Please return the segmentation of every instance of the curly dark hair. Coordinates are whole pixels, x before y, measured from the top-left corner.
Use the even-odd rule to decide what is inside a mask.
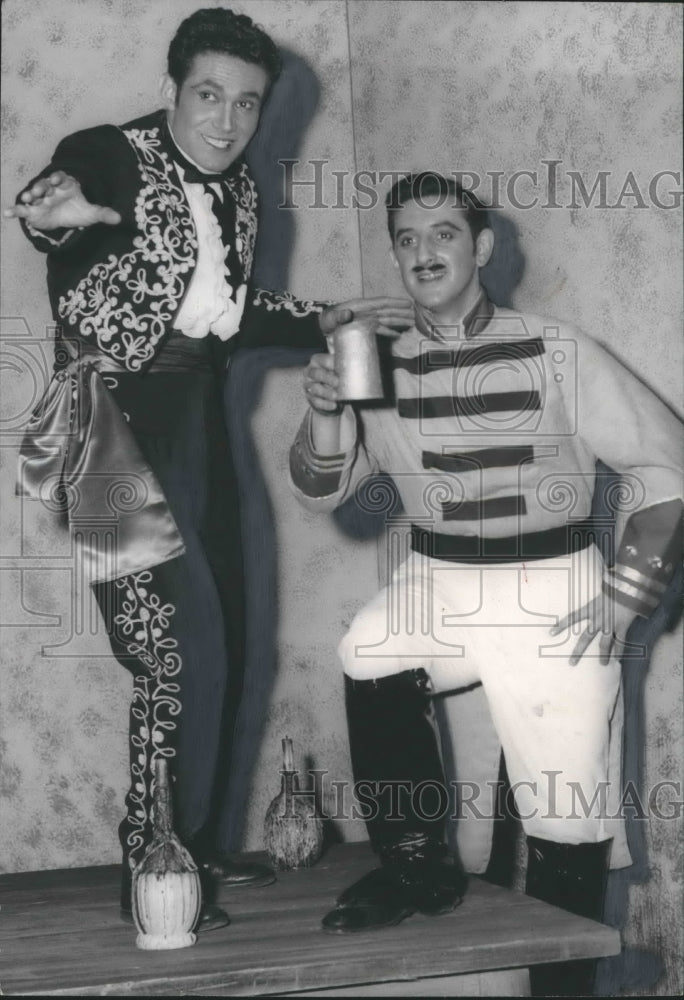
[[[233,56],[262,67],[268,75],[271,83],[278,77],[281,66],[280,55],[274,42],[266,33],[254,24],[251,18],[224,8],[204,8],[196,11],[180,24],[168,50],[168,73],[179,88],[188,74],[194,57],[205,52],[218,52]]]
[[[463,208],[473,239],[476,239],[480,232],[490,226],[488,210],[473,193],[464,189],[460,183],[454,179],[445,177],[435,172],[428,171],[415,174],[408,174],[396,182],[387,194],[386,201],[388,228],[393,241],[394,236],[396,212],[408,201],[416,201],[420,204],[424,204],[423,199],[428,199],[427,207],[437,207],[444,204],[450,199],[453,206],[459,206]],[[429,200],[437,198],[437,203],[430,205]]]

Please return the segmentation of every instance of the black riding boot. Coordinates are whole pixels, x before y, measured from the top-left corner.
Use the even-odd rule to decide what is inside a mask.
[[[611,839],[597,843],[565,844],[528,836],[528,862],[526,880],[526,894],[581,916],[598,921],[602,920]],[[539,965],[530,969],[531,996],[592,996],[597,960],[574,960],[576,961]]]
[[[422,669],[368,681],[355,681],[345,676],[347,714],[351,756],[358,800],[368,814],[365,819],[372,847],[383,864],[340,894],[337,908],[325,917],[322,925],[328,931],[345,932],[392,925],[417,911],[431,915],[450,911],[460,903],[465,889],[465,877],[460,866],[448,858],[444,836],[448,797],[435,732],[429,716],[428,677]]]

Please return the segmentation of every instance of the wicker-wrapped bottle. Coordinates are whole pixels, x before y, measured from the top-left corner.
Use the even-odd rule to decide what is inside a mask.
[[[160,757],[155,760],[155,784],[153,796],[153,838],[142,859],[133,871],[132,900],[133,916],[139,932],[136,941],[138,947],[145,950],[184,948],[195,943],[197,937],[193,932],[201,908],[201,887],[197,866],[174,832],[167,760]]]
[[[297,773],[294,767],[292,739],[286,738],[282,740],[283,760],[281,791],[272,801],[266,813],[264,826],[265,844],[272,866],[280,871],[311,867],[322,854],[324,840],[323,821],[319,814],[313,793],[300,793]]]

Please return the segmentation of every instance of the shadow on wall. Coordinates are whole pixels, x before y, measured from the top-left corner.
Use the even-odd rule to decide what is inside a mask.
[[[297,158],[301,142],[318,106],[320,87],[313,70],[298,56],[286,50],[281,50],[282,72],[275,84],[263,110],[258,131],[252,140],[246,153],[246,158],[256,182],[260,198],[259,236],[257,242],[254,273],[256,286],[280,291],[288,287],[288,270],[295,238],[295,217],[293,211],[277,208],[284,198],[283,171],[278,160]]]
[[[254,351],[238,351],[231,362],[225,392],[225,407],[240,492],[246,600],[246,656],[242,696],[235,726],[229,774],[225,775],[229,790],[223,815],[219,819],[221,842],[229,848],[240,848],[252,772],[255,763],[277,666],[277,568],[272,507],[251,437],[251,419],[261,397],[265,376],[270,368],[307,364],[311,351],[274,348]],[[293,212],[277,208],[283,198],[282,169],[278,160],[296,158],[302,141],[318,105],[320,88],[316,75],[301,57],[281,48],[282,70],[263,109],[260,125],[245,155],[259,192],[259,228],[254,267],[254,281],[257,287],[278,290],[287,289],[289,264],[295,240],[295,218]],[[261,610],[265,604],[273,612],[264,620]]]
[[[282,48],[282,71],[265,105],[258,130],[246,151],[246,158],[256,182],[260,199],[260,218],[254,270],[255,283],[259,287],[281,290],[288,287],[288,270],[294,244],[296,227],[294,211],[278,208],[284,199],[283,169],[279,161],[297,158],[304,135],[317,110],[320,96],[320,85],[314,71],[301,57]],[[515,290],[523,278],[525,264],[516,224],[496,209],[489,209],[490,223],[495,236],[495,245],[492,257],[480,274],[482,284],[491,300],[498,306],[511,308]]]
[[[520,245],[518,229],[514,222],[497,210],[489,209],[490,225],[495,237],[494,249],[489,262],[480,271],[481,283],[491,301],[496,305],[505,308],[512,308],[513,293],[522,280],[525,267],[525,259]]]
[[[224,402],[239,491],[244,568],[246,645],[243,687],[236,720],[228,781],[229,790],[224,814],[221,818],[221,842],[230,850],[239,849],[246,815],[252,773],[259,749],[278,665],[277,637],[279,610],[277,547],[272,506],[251,432],[252,417],[261,400],[266,376],[271,369],[306,365],[312,353],[309,349],[279,348],[237,351],[230,364],[225,390]]]

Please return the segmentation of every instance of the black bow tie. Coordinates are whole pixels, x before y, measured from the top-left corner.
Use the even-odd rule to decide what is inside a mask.
[[[168,144],[173,159],[176,164],[182,168],[183,172],[184,180],[189,183],[199,183],[205,185],[216,183],[221,183],[229,179],[233,176],[234,164],[231,164],[225,171],[218,173],[212,173],[203,171],[188,160],[183,154],[174,141],[169,130],[168,135]]]
[[[213,183],[221,183],[228,179],[230,175],[229,169],[221,173],[212,174],[201,170],[187,161],[183,162],[180,158],[176,157],[176,162],[183,170],[184,180],[189,183],[199,183],[205,185]]]

